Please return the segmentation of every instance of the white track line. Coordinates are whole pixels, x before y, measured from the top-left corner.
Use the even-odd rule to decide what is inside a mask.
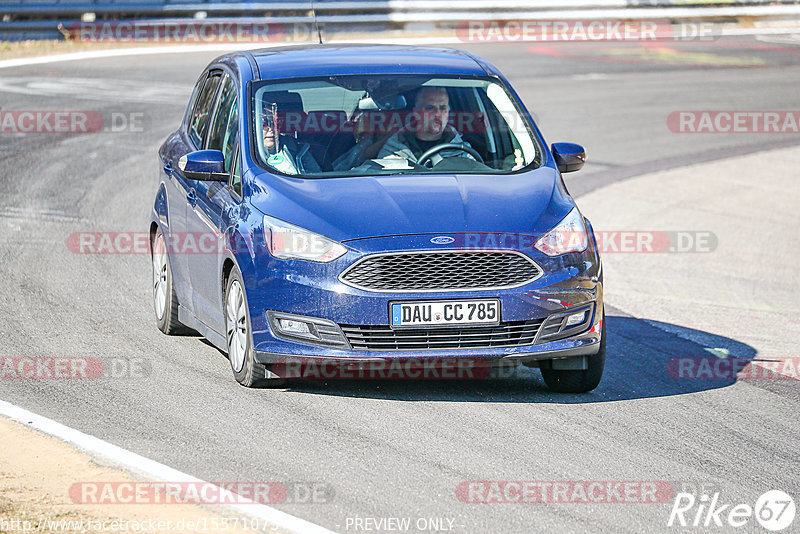
[[[212,51],[223,52],[230,52],[242,50],[250,50],[288,46],[317,44],[317,41],[299,42],[268,43],[252,42],[191,45],[180,45],[137,47],[87,51],[61,54],[4,60],[0,60],[0,68],[7,68],[51,63],[65,61],[110,58],[125,56],[200,52]],[[417,45],[458,43],[462,41],[455,37],[425,37],[423,38],[407,38],[348,40],[334,41],[325,43],[331,45],[356,43],[375,44],[412,44]]]
[[[286,45],[287,43],[276,44],[268,43],[251,43],[210,44],[202,45],[179,45],[110,49],[79,52],[24,58],[4,60],[0,61],[0,68],[5,68],[75,60],[110,58],[125,56],[193,52],[216,51],[229,51],[244,50],[256,48],[267,48]],[[299,42],[296,44],[311,44]]]
[[[318,44],[316,41],[303,42],[260,43],[256,42],[194,45],[179,45],[124,48],[78,52],[16,59],[0,60],[0,69],[6,68],[53,63],[64,61],[110,58],[126,56],[202,52],[210,51],[225,52],[271,48],[294,45]],[[336,40],[324,43],[333,46],[340,44],[396,44],[419,45],[452,44],[474,44],[457,37],[439,37],[383,38]],[[722,30],[709,36],[756,36],[794,34],[800,33],[800,27],[791,28],[749,28]],[[495,41],[488,41],[477,44],[489,44]]]
[[[66,442],[88,453],[117,463],[135,472],[139,472],[160,481],[181,482],[200,484],[206,484],[206,482],[97,438],[81,432],[7,402],[0,400],[0,414],[24,424],[24,425]],[[320,526],[265,505],[252,502],[240,497],[241,504],[226,505],[227,507],[247,516],[259,519],[276,527],[293,533],[333,534],[333,532]]]

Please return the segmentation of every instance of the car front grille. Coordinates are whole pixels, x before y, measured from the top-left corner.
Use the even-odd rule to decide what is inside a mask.
[[[497,326],[479,327],[469,327],[394,329],[388,326],[340,325],[352,348],[358,350],[393,351],[408,350],[464,349],[484,349],[500,347],[512,347],[532,345],[543,320],[524,321],[504,322]]]
[[[342,273],[339,280],[356,288],[381,292],[417,292],[501,289],[521,286],[541,276],[542,271],[532,260],[523,254],[511,251],[466,251],[435,251],[380,254],[364,257]]]

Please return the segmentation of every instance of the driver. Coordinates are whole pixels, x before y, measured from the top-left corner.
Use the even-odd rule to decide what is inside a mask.
[[[434,86],[427,86],[420,89],[416,94],[413,112],[417,119],[409,129],[395,133],[387,141],[378,154],[378,158],[403,158],[413,163],[417,163],[420,157],[428,150],[438,145],[445,144],[454,144],[472,148],[452,126],[448,124],[450,111],[448,93],[444,87]],[[464,157],[475,160],[472,156],[461,150],[451,148],[443,150],[432,156],[431,160],[434,165],[446,157]]]

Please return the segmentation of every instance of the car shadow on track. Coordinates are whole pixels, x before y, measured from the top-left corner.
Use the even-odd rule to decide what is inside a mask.
[[[468,380],[414,379],[381,380],[358,379],[310,380],[290,380],[284,389],[299,393],[407,401],[439,401],[553,403],[590,403],[681,395],[730,386],[737,381],[737,370],[744,368],[746,374],[751,367],[747,364],[757,356],[753,347],[732,339],[677,325],[625,316],[607,315],[607,353],[605,371],[600,385],[592,392],[581,394],[558,394],[548,389],[538,370],[524,367],[501,370],[493,376]]]

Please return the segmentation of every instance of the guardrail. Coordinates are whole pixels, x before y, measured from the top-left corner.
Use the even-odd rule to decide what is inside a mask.
[[[41,39],[57,39],[71,36],[65,28],[75,28],[82,21],[131,19],[243,21],[291,25],[313,23],[312,10],[316,12],[318,24],[333,29],[355,24],[366,30],[399,29],[410,24],[444,25],[448,27],[465,20],[599,20],[717,20],[740,17],[759,18],[784,17],[800,18],[800,0],[643,0],[312,0],[275,0],[263,2],[239,2],[235,0],[52,0],[2,0],[0,7],[0,40]]]
[[[201,12],[217,15],[226,14],[250,14],[265,12],[311,11],[312,7],[320,11],[349,11],[366,9],[372,11],[423,11],[450,10],[457,11],[480,10],[494,11],[499,10],[533,10],[630,8],[756,6],[761,5],[796,4],[797,0],[579,0],[460,0],[456,2],[448,0],[274,0],[263,2],[249,2],[233,0],[61,0],[4,0],[0,6],[0,14],[28,15],[32,14],[77,15],[90,11],[95,13],[132,14],[151,15],[155,14],[174,15]]]

